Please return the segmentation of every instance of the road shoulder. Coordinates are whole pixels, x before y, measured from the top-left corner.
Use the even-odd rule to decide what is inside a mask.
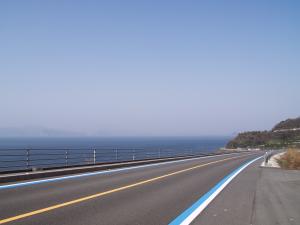
[[[294,170],[287,170],[271,168],[264,168],[261,176],[257,184],[256,200],[254,209],[253,220],[253,225],[272,225],[276,224],[285,225],[294,225],[299,224],[300,218],[300,193],[300,171]]]
[[[261,172],[262,168],[259,167],[261,160],[259,160],[250,165],[233,180],[200,215],[195,220],[192,224],[207,225],[247,225],[251,224],[253,208],[254,204],[257,182],[261,176]]]

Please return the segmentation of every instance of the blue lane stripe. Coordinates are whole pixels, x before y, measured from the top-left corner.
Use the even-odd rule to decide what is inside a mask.
[[[199,199],[191,206],[188,208],[171,222],[169,225],[178,225],[180,224],[190,215],[205,201],[222,185],[229,179],[233,176],[243,167],[248,164],[249,165],[255,161],[263,157],[264,156],[260,156],[243,164],[239,167],[229,174],[227,175],[211,189]]]
[[[0,186],[0,190],[5,189],[10,189],[24,186],[28,186],[37,184],[53,182],[65,180],[69,179],[73,179],[85,177],[98,175],[118,172],[136,169],[142,168],[151,167],[169,164],[183,162],[201,159],[216,157],[222,155],[218,155],[214,156],[208,156],[195,158],[178,160],[174,161],[165,162],[149,164],[145,165],[136,166],[109,170],[94,172],[80,174],[76,175],[72,175],[61,177],[45,179],[33,181],[24,182],[12,184],[4,185]]]

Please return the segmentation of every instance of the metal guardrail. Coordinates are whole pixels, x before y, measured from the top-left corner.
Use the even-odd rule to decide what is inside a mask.
[[[117,148],[95,148],[93,149],[0,149],[0,172],[7,172],[23,170],[37,170],[58,167],[64,167],[80,165],[93,165],[103,163],[108,163],[140,160],[161,158],[185,156],[202,155],[210,155],[200,151],[188,149],[184,150],[172,149],[160,149],[162,148],[149,149],[131,148],[133,149]]]

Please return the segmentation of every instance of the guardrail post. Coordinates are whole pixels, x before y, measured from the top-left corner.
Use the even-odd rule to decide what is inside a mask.
[[[27,169],[29,169],[30,163],[30,149],[26,149],[26,165]]]
[[[96,163],[96,149],[94,149],[93,152],[93,161],[95,165]]]
[[[66,150],[65,153],[65,165],[68,166],[68,150]]]
[[[133,149],[133,153],[132,158],[133,162],[135,159],[135,149]]]

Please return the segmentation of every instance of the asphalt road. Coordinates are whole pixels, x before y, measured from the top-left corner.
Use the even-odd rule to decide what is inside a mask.
[[[148,224],[153,225],[168,224],[213,187],[223,178],[244,163],[262,154],[263,153],[243,153],[173,162],[127,170],[77,178],[4,189],[0,189],[0,224],[45,225],[86,225],[99,224],[112,225],[124,224],[137,225]],[[243,172],[237,176],[244,176]],[[249,185],[248,181],[243,185]]]

